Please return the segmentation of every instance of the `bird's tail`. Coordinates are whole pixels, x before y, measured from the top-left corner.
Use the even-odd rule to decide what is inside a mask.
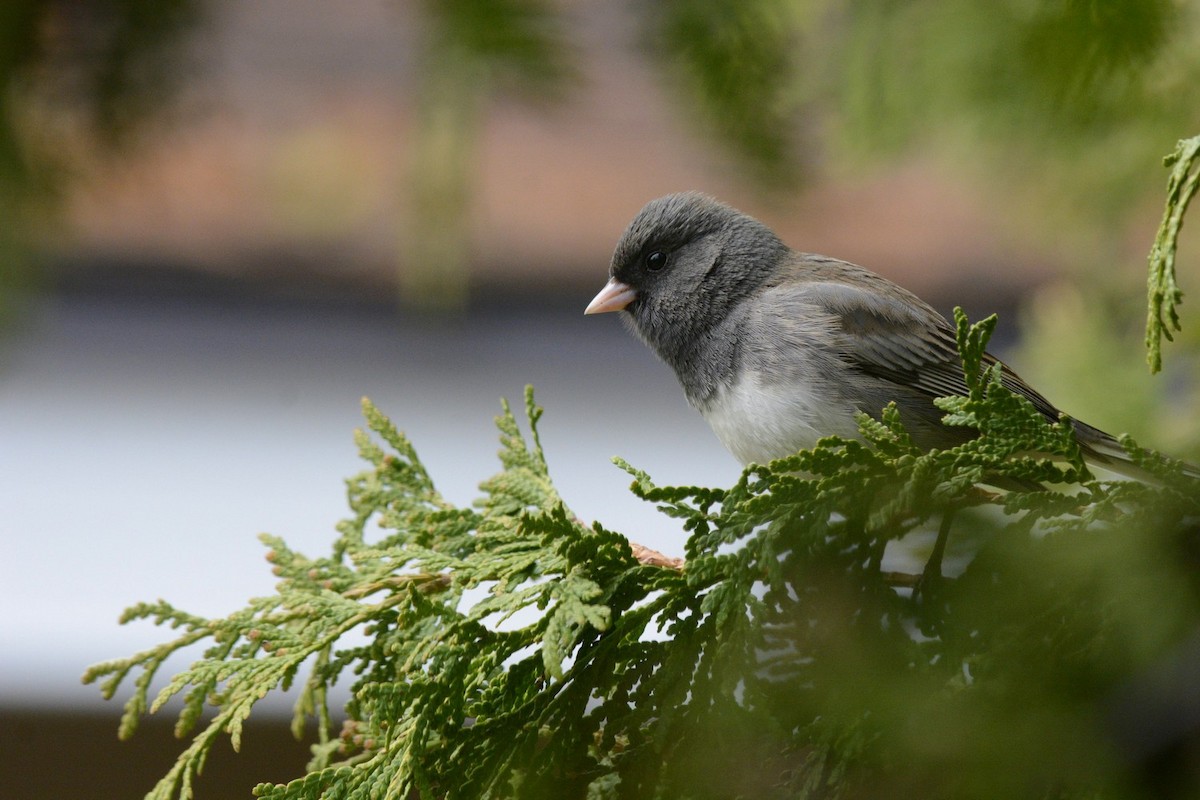
[[[1090,464],[1135,480],[1159,482],[1159,478],[1155,473],[1135,461],[1115,437],[1099,429],[1077,420],[1071,420],[1075,433],[1083,451],[1085,459]],[[1170,461],[1181,465],[1183,474],[1191,478],[1200,479],[1200,468],[1189,463],[1170,459]],[[1169,459],[1163,458],[1164,467]]]

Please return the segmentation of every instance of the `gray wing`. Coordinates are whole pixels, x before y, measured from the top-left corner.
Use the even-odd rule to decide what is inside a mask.
[[[805,285],[802,292],[806,299],[827,313],[834,321],[834,345],[843,361],[862,373],[918,391],[933,397],[966,393],[967,389],[959,364],[953,331],[944,318],[911,295],[890,296],[880,293],[875,287],[865,288],[834,282],[818,282]]]
[[[857,370],[866,379],[873,379],[871,396],[892,392],[899,403],[924,400],[920,408],[910,412],[918,426],[927,428],[931,417],[941,419],[931,402],[935,397],[967,394],[952,324],[921,300],[878,276],[857,269],[850,275],[857,283],[822,280],[802,284],[799,292],[807,302],[827,312],[833,323],[835,346],[843,363]],[[1124,458],[1123,452],[1113,437],[1084,423],[1074,422],[1076,432],[1086,450],[1094,456]],[[1009,389],[1027,398],[1041,414],[1053,421],[1059,420],[1059,410],[1005,365],[1001,382]],[[994,356],[985,355],[985,367],[998,363]],[[941,425],[934,440],[944,439],[947,429]],[[862,409],[877,414],[877,409]]]

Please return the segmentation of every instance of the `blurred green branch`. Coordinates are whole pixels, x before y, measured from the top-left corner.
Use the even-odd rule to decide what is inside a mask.
[[[56,0],[10,0],[0,11],[0,180],[6,189],[16,193],[52,186],[66,154],[82,146],[82,138],[112,148],[121,148],[141,125],[166,109],[191,73],[187,40],[205,21],[206,0],[100,0],[83,4]]]
[[[189,75],[187,37],[203,24],[206,0],[98,0],[82,3],[65,0],[5,0],[0,5],[0,221],[0,322],[10,315],[12,289],[36,282],[32,267],[38,241],[51,226],[56,198],[79,169],[79,153],[95,150],[110,156],[125,149],[147,122],[166,110]]]
[[[486,103],[496,93],[507,93],[540,103],[561,98],[574,73],[558,12],[541,0],[449,0],[422,3],[422,37],[420,47],[417,121],[410,157],[409,187],[411,206],[401,245],[400,285],[404,302],[415,308],[437,311],[461,310],[468,296],[469,216],[475,152]]]
[[[801,79],[803,40],[797,24],[798,4],[787,0],[677,0],[646,6],[651,23],[642,43],[679,97],[681,108],[745,165],[752,183],[773,186],[793,186],[797,178],[796,124],[800,109],[798,84]]]

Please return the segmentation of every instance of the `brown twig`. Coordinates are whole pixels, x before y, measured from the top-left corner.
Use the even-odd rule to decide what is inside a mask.
[[[668,556],[660,552],[644,546],[632,541],[628,541],[632,553],[636,560],[645,565],[680,570],[684,568],[685,559]],[[574,515],[573,519],[576,524],[585,529],[590,528],[578,517]]]
[[[639,562],[645,565],[681,570],[684,566],[684,559],[665,555],[657,551],[631,541],[629,545],[634,556]]]

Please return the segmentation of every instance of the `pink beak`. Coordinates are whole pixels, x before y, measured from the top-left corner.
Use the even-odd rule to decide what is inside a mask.
[[[592,300],[584,311],[584,315],[612,312],[624,309],[637,297],[637,290],[624,283],[612,278]]]

